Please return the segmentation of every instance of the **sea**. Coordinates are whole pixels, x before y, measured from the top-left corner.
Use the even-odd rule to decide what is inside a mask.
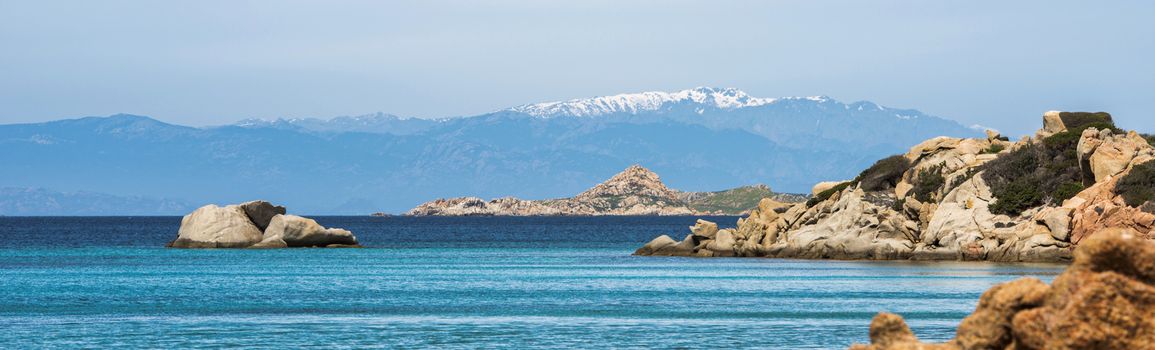
[[[869,322],[880,311],[902,314],[918,336],[925,341],[949,341],[960,321],[973,311],[981,294],[995,284],[1029,276],[1049,281],[1064,269],[1062,265],[965,262],[908,262],[826,261],[750,258],[632,257],[631,252],[661,233],[682,239],[697,217],[315,217],[322,225],[353,230],[365,249],[168,249],[163,246],[176,236],[181,217],[0,217],[0,348],[184,349],[215,348],[289,349],[297,348],[350,349],[844,349],[854,343],[867,343]],[[734,226],[737,217],[709,217],[723,226]]]

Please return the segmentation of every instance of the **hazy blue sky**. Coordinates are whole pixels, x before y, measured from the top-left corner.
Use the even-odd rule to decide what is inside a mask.
[[[170,122],[197,125],[229,123],[244,118],[356,115],[380,111],[408,116],[429,117],[477,114],[523,103],[651,90],[675,90],[699,86],[737,87],[760,97],[827,95],[844,101],[869,100],[888,106],[914,108],[969,124],[978,123],[1021,135],[1037,128],[1042,112],[1051,109],[1110,111],[1124,127],[1155,130],[1155,115],[1149,110],[1155,96],[1155,4],[1138,1],[646,1],[396,1],[0,1],[0,124],[122,112],[149,115]]]

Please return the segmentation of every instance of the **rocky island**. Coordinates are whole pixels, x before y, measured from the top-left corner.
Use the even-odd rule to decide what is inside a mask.
[[[300,247],[359,247],[356,237],[348,230],[336,228],[325,228],[312,219],[286,214],[285,206],[277,206],[265,201],[251,201],[245,203],[221,207],[216,205],[206,205],[183,217],[177,238],[167,244],[167,247],[178,248],[277,248]]]
[[[476,197],[440,199],[422,204],[406,213],[411,216],[538,216],[563,215],[745,215],[757,206],[781,208],[807,200],[809,196],[774,192],[766,185],[747,186],[718,192],[684,192],[668,189],[657,174],[639,165],[634,165],[604,182],[572,198],[541,200],[526,200],[509,197],[487,201]]]
[[[1155,152],[1150,137],[1118,129],[1108,113],[1048,112],[1043,116],[1043,128],[1034,135],[1014,142],[992,131],[984,138],[932,138],[913,147],[905,154],[882,159],[851,181],[818,184],[811,199],[782,209],[768,200],[739,221],[734,229],[719,229],[717,224],[700,220],[680,242],[663,234],[636,251],[635,255],[776,257],[781,258],[840,259],[981,260],[1015,262],[1070,262],[1073,248],[1100,230],[1112,227],[1133,230],[1139,239],[1150,239],[1155,223]]]

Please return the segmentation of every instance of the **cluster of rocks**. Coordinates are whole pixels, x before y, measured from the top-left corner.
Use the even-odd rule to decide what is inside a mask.
[[[740,203],[736,212],[698,210],[695,204],[717,198],[739,189],[716,192],[682,192],[670,189],[663,183],[657,174],[639,165],[634,165],[604,182],[571,198],[543,200],[526,200],[510,197],[495,199],[488,201],[475,197],[465,197],[436,200],[422,204],[405,214],[411,216],[500,216],[605,215],[706,215],[745,214],[754,203],[748,201],[746,208]],[[805,197],[776,194],[764,185],[739,188],[759,191],[780,201],[805,200]]]
[[[277,206],[265,201],[251,201],[245,203],[221,207],[216,205],[206,205],[183,217],[177,238],[166,245],[175,248],[276,248],[299,247],[359,247],[356,237],[348,230],[336,228],[325,228],[312,219],[286,214],[285,206]]]
[[[871,345],[853,345],[850,350],[889,350],[912,349],[938,350],[988,349],[1046,350],[1103,349],[1155,349],[1155,245],[1143,235],[1129,229],[1114,228],[1101,231],[1090,237],[1075,250],[1073,264],[1049,286],[1036,278],[1026,278],[995,286],[983,294],[975,311],[961,322],[953,340],[943,344],[922,344],[900,316],[886,313],[876,316],[870,326]]]
[[[738,256],[825,259],[851,259],[976,260],[1030,262],[1070,262],[1073,247],[1094,232],[1113,227],[1133,229],[1146,238],[1155,228],[1155,214],[1128,206],[1115,190],[1115,183],[1137,165],[1155,159],[1155,150],[1143,137],[1132,131],[1124,134],[1089,127],[1081,134],[1077,152],[1087,188],[1059,205],[1045,205],[1029,209],[1016,216],[992,214],[990,206],[997,200],[983,178],[981,166],[1019,148],[1041,142],[1044,137],[1068,130],[1057,112],[1048,112],[1037,137],[1012,142],[991,131],[985,139],[934,138],[917,145],[904,155],[911,165],[891,191],[872,192],[848,183],[819,183],[813,193],[835,191],[829,197],[787,208],[759,207],[737,222],[736,228],[717,230],[714,223],[699,222],[683,240],[676,241],[668,236],[658,237],[637,251],[637,255],[716,256]],[[943,184],[929,195],[933,200],[921,201],[913,193],[917,175],[936,171],[944,177]]]

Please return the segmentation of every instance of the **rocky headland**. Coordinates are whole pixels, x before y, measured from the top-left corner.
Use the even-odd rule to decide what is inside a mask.
[[[808,196],[776,193],[764,185],[747,186],[718,192],[682,192],[667,188],[657,174],[639,165],[634,165],[609,179],[572,198],[541,200],[526,200],[510,197],[495,199],[488,201],[475,197],[440,199],[422,204],[406,213],[411,216],[486,216],[619,215],[746,215],[763,200],[765,206],[781,208],[807,200]]]
[[[300,247],[359,247],[356,237],[348,230],[336,228],[325,228],[312,219],[286,214],[285,206],[277,206],[265,201],[251,201],[245,203],[221,207],[216,205],[206,205],[183,217],[177,238],[167,244],[167,247],[178,248],[277,248]]]
[[[922,344],[899,315],[885,313],[876,316],[870,326],[871,345],[853,345],[850,350],[918,350],[1008,349],[1021,350],[1127,349],[1155,349],[1155,245],[1145,235],[1130,229],[1110,228],[1090,235],[1075,249],[1073,264],[1049,285],[1035,278],[1025,278],[995,286],[983,294],[975,311],[960,323],[954,339],[944,344]]]
[[[1117,129],[1108,113],[1047,112],[1043,118],[1043,127],[1035,135],[1014,142],[992,131],[984,138],[933,138],[910,148],[909,152],[880,160],[852,181],[821,183],[815,186],[812,199],[783,208],[767,200],[731,229],[719,229],[717,224],[700,220],[680,242],[664,234],[637,250],[636,255],[694,256],[731,256],[830,259],[982,260],[1016,262],[1070,262],[1074,248],[1104,228],[1132,229],[1138,239],[1152,239],[1155,217],[1155,152],[1147,136]]]

